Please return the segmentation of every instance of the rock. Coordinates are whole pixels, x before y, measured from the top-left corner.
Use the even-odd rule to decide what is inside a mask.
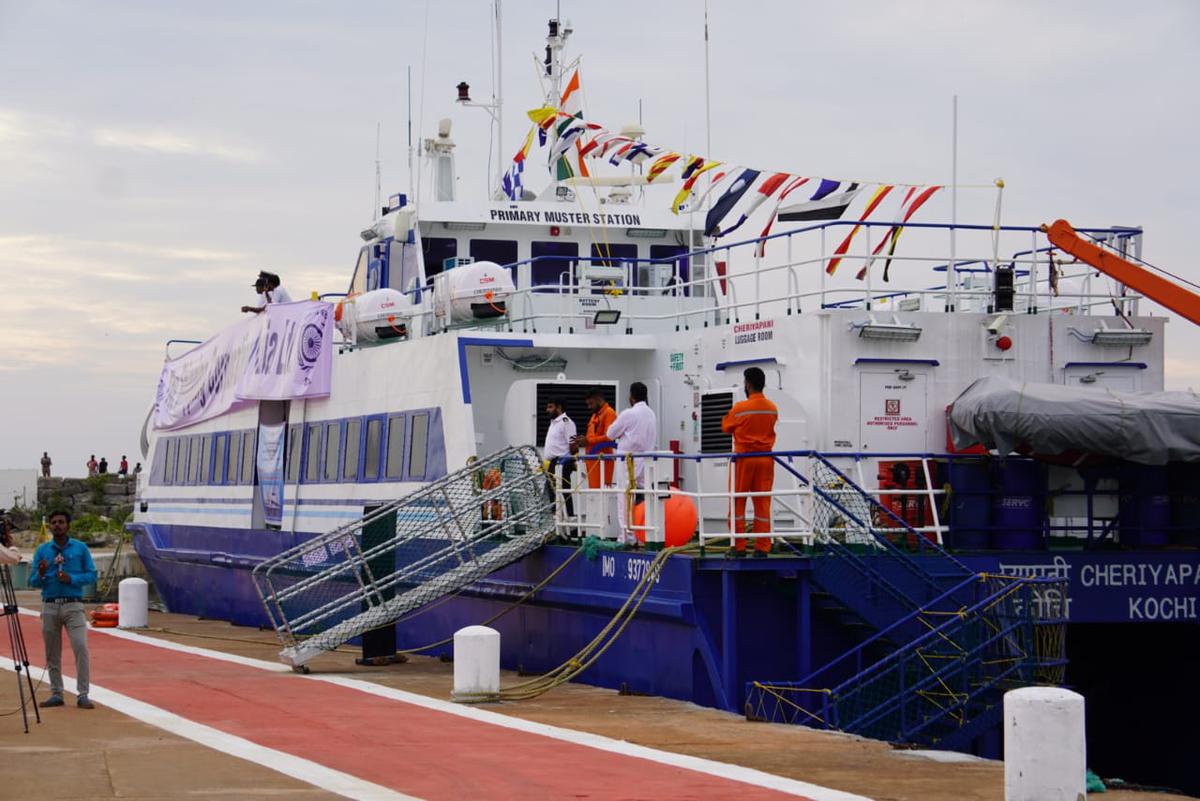
[[[37,487],[40,494],[43,490],[50,491],[61,489],[65,479],[61,477],[38,477]]]

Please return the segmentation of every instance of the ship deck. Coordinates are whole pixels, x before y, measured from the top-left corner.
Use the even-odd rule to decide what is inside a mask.
[[[338,797],[447,799],[568,798],[752,798],[986,800],[1003,798],[1003,764],[969,757],[896,750],[884,743],[800,727],[747,722],[739,716],[669,699],[622,694],[581,684],[566,685],[533,701],[466,707],[448,704],[453,666],[434,658],[414,657],[406,664],[384,667],[356,667],[354,649],[332,652],[315,659],[310,677],[293,674],[275,661],[278,646],[271,633],[182,615],[151,613],[150,629],[139,633],[91,630],[94,712],[68,707],[42,711],[43,723],[22,734],[13,681],[0,681],[0,750],[8,770],[0,798],[79,799],[121,798],[169,800],[213,796],[253,799]],[[33,664],[42,665],[42,645],[35,616],[20,617]],[[1109,791],[1108,798],[1162,800],[1184,796]],[[21,593],[25,610],[37,610],[36,596]],[[518,677],[507,671],[501,681],[512,684]]]

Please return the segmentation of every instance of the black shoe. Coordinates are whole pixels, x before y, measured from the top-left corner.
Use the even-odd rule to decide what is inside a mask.
[[[769,555],[769,551],[765,551],[756,549],[754,553],[754,558],[767,558]]]
[[[734,549],[732,552],[733,558],[737,559],[741,559],[747,557],[747,552],[744,550],[740,550]]]
[[[77,703],[77,707],[84,709],[94,709],[95,705],[91,702],[86,694],[78,696]]]
[[[54,707],[59,707],[64,705],[62,695],[54,694],[39,704],[39,707],[45,708]]]

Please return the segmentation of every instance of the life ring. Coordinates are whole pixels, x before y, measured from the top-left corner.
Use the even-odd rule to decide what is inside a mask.
[[[106,603],[93,610],[91,614],[92,622],[95,627],[116,627],[119,619],[119,605],[114,603]]]
[[[93,627],[98,628],[116,628],[118,625],[118,620],[115,618],[108,619],[107,617],[103,619],[93,619]]]

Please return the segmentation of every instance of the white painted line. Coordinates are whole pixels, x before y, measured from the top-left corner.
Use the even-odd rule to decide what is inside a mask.
[[[89,697],[98,703],[135,719],[221,752],[265,767],[287,776],[339,795],[360,801],[422,801],[416,797],[407,795],[299,757],[266,747],[188,719],[122,694],[91,683]],[[76,691],[74,678],[63,676],[64,688],[73,695]],[[12,660],[0,656],[0,669],[13,670]]]
[[[603,736],[536,722],[383,686],[367,681],[340,676],[307,675],[302,678],[335,684],[351,689],[492,725],[539,735],[608,752],[634,757],[796,795],[806,796],[816,801],[872,801],[866,797],[775,775],[754,769],[697,757],[664,751]],[[136,641],[143,644],[234,663],[271,672],[290,672],[290,668],[280,664],[177,643],[124,630],[112,629],[94,629],[100,633]]]

